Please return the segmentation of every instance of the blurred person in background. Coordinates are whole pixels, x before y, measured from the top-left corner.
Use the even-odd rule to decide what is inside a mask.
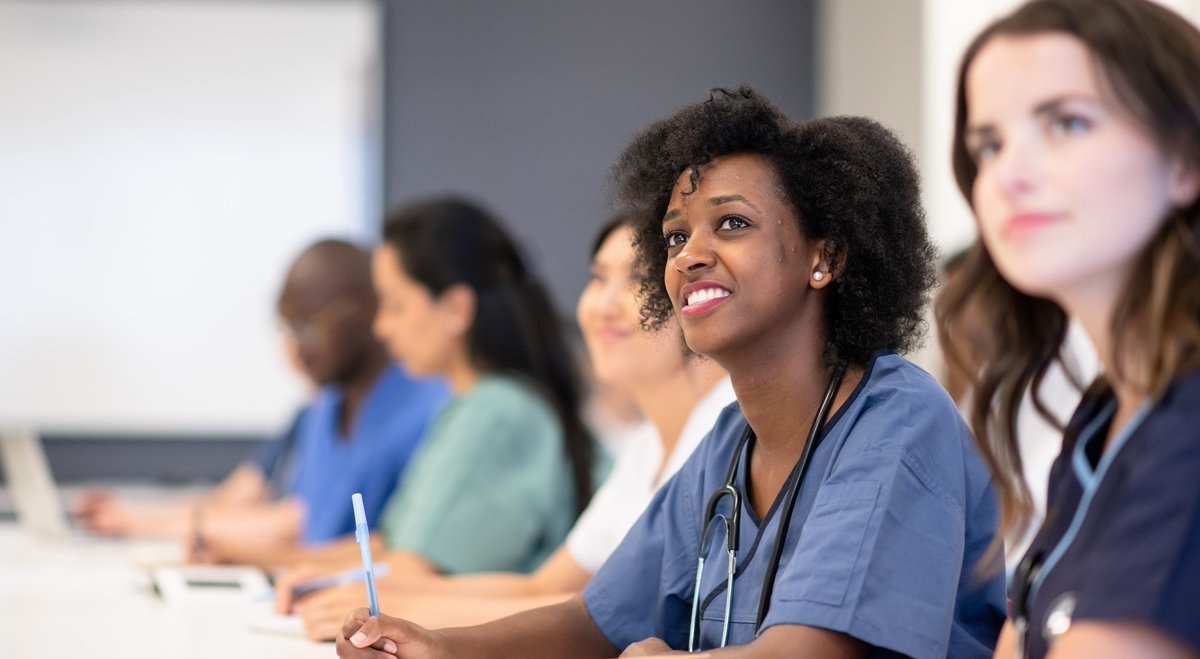
[[[305,249],[290,266],[278,303],[290,363],[317,387],[311,401],[299,411],[286,431],[265,444],[206,495],[190,500],[138,504],[102,490],[85,493],[75,507],[78,520],[87,529],[102,535],[179,538],[201,554],[196,559],[221,559],[204,548],[247,542],[260,552],[298,544],[317,546],[354,530],[352,511],[343,502],[356,490],[367,496],[369,517],[377,520],[384,500],[391,494],[434,417],[448,396],[442,382],[414,380],[390,363],[383,347],[372,335],[371,324],[378,305],[370,277],[370,253],[348,242],[324,239]]]
[[[1074,321],[1087,333],[1104,368],[1066,426],[1062,452],[1050,472],[1046,519],[1018,566],[1010,587],[1011,619],[1000,637],[996,658],[1179,658],[1200,656],[1200,336],[1200,85],[1200,31],[1172,10],[1146,0],[1041,0],[1025,4],[985,28],[970,44],[959,68],[953,162],[959,187],[974,211],[983,245],[971,254],[962,280],[938,314],[944,334],[953,338],[963,312],[973,306],[987,315],[985,342],[972,353],[957,355],[964,371],[974,375],[971,419],[983,453],[997,478],[1007,531],[1019,530],[1031,513],[1022,468],[1018,403],[1030,387],[1036,397]]]
[[[642,330],[634,263],[632,216],[623,214],[604,226],[594,242],[588,282],[577,305],[577,317],[598,384],[631,397],[646,419],[619,453],[613,470],[560,548],[533,574],[496,574],[430,577],[398,581],[380,580],[381,604],[392,613],[430,627],[448,627],[482,623],[534,607],[561,602],[579,593],[624,537],[660,487],[679,469],[711,428],[722,409],[734,400],[733,386],[719,365],[686,349],[678,324],[672,319],[655,331]],[[365,602],[365,588],[360,584],[331,589],[300,601],[295,609],[304,619],[307,636],[316,640],[335,639],[347,611]],[[277,600],[286,612],[292,582],[281,581]]]
[[[565,323],[555,310],[542,283],[527,266],[518,246],[496,218],[474,203],[451,197],[419,201],[390,214],[384,224],[382,243],[373,254],[372,273],[381,304],[373,327],[393,358],[415,375],[444,378],[453,395],[433,424],[399,488],[386,505],[378,530],[388,550],[376,555],[391,571],[382,581],[401,581],[423,575],[498,571],[526,573],[536,569],[560,545],[594,490],[597,446],[580,416],[582,393],[575,356],[568,344]],[[296,572],[309,577],[359,567],[359,550],[352,536],[323,548],[277,552],[253,561],[268,566],[301,566]],[[338,505],[351,509],[348,497]]]

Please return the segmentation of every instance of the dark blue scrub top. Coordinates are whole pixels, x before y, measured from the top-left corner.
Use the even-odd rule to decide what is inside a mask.
[[[1029,610],[1026,649],[1030,659],[1045,657],[1051,641],[1079,620],[1147,623],[1200,653],[1200,374],[1199,370],[1176,380],[1158,402],[1148,406],[1103,450],[1116,404],[1109,391],[1085,398],[1068,426],[1066,443],[1051,472],[1046,522],[1021,563],[1032,561],[1043,565],[1032,585],[1019,569],[1013,584],[1013,599],[1025,598]]]

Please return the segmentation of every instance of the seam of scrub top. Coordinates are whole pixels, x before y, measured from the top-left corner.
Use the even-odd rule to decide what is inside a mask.
[[[1089,473],[1085,454],[1087,445],[1105,422],[1109,421],[1116,405],[1115,399],[1107,404],[1102,412],[1086,426],[1073,450],[1072,465],[1076,476],[1084,487],[1084,492],[1068,530],[1059,541],[1035,578],[1028,595],[1029,608],[1036,601],[1038,593],[1046,578],[1074,542],[1089,510],[1091,504],[1112,463],[1148,415],[1152,407],[1150,401],[1143,404],[1114,440],[1112,445],[1105,451],[1095,472]]]

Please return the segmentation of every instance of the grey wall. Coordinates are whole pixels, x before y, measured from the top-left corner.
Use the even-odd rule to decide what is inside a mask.
[[[588,250],[594,228],[611,212],[604,189],[608,169],[634,133],[686,104],[706,99],[710,88],[754,84],[793,117],[811,116],[815,107],[814,23],[816,2],[796,0],[607,0],[602,2],[443,0],[436,2],[387,2],[384,75],[386,88],[385,195],[389,207],[432,193],[464,192],[481,201],[505,219],[523,241],[538,270],[547,277],[562,311],[570,315],[585,279]]]
[[[585,278],[587,254],[594,228],[610,213],[605,193],[606,171],[633,134],[684,105],[705,99],[711,87],[754,84],[794,118],[812,116],[815,106],[815,0],[606,0],[601,2],[446,0],[427,2],[381,0],[385,13],[385,202],[390,206],[432,193],[463,192],[481,200],[508,221],[549,283],[562,311],[570,317]],[[154,478],[168,483],[220,478],[253,447],[255,438],[160,437],[123,438],[48,436],[45,447],[54,472],[62,481]]]

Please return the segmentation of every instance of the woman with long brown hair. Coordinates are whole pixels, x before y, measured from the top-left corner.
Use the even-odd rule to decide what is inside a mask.
[[[953,157],[958,184],[975,212],[983,242],[965,264],[966,274],[943,298],[937,315],[944,335],[953,340],[969,307],[991,315],[986,340],[970,354],[957,354],[957,365],[975,378],[971,419],[984,454],[997,475],[1008,531],[1019,529],[1029,515],[1029,496],[1021,476],[1015,421],[1020,398],[1028,387],[1035,393],[1056,358],[1070,320],[1078,321],[1095,345],[1106,373],[1089,389],[1067,428],[1063,452],[1051,472],[1047,520],[1022,560],[1011,588],[1013,621],[1002,636],[997,657],[1183,657],[1200,652],[1200,392],[1200,86],[1200,32],[1170,10],[1143,0],[1038,0],[986,27],[969,48],[960,69]]]

